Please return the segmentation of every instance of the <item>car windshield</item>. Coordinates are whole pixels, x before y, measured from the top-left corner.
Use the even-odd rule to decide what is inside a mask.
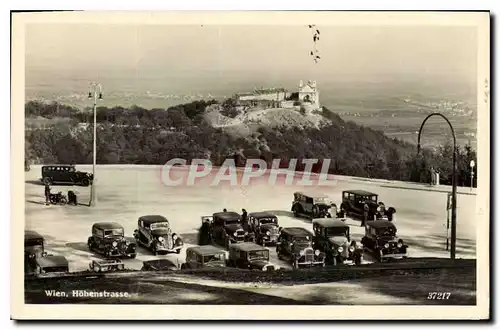
[[[314,197],[314,202],[317,203],[327,203],[328,201],[326,197]]]
[[[269,259],[269,251],[267,250],[259,250],[257,251],[252,251],[248,252],[248,256],[249,260],[262,259]]]
[[[277,222],[277,219],[275,218],[262,218],[260,219],[259,220],[260,224],[272,224]]]
[[[376,202],[377,200],[377,196],[360,196],[358,197],[360,201],[371,201]]]
[[[235,218],[233,219],[228,219],[225,221],[226,225],[231,224],[238,224],[240,222],[239,219]]]
[[[330,228],[326,228],[326,236],[329,237],[343,236],[347,237],[348,235],[348,229],[346,228],[336,227],[332,227]]]
[[[34,239],[36,240],[31,240],[25,241],[25,247],[42,247],[43,245],[43,240],[38,240]]]
[[[215,262],[219,262],[224,261],[225,257],[225,254],[221,253],[220,254],[210,255],[203,256],[203,261],[204,263]]]
[[[151,230],[163,228],[168,229],[169,227],[169,223],[167,222],[160,222],[156,223],[152,223],[150,226],[150,228]]]
[[[104,231],[104,235],[105,237],[110,236],[123,236],[124,234],[124,230],[121,228],[115,228],[117,229],[112,229],[106,230]]]
[[[310,244],[310,239],[307,235],[307,237],[296,237],[295,239],[291,242],[297,246],[305,246]]]

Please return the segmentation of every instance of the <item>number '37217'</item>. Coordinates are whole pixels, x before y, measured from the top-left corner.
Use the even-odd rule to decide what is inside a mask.
[[[449,292],[429,292],[427,298],[429,300],[447,300],[451,297],[451,293]]]

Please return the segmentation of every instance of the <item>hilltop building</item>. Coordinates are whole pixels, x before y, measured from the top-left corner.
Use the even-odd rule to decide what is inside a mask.
[[[316,81],[308,81],[305,85],[302,80],[301,80],[299,84],[298,95],[298,99],[299,101],[311,103],[313,105],[317,108],[320,108],[319,99],[319,90],[318,92]]]
[[[316,81],[309,80],[305,85],[301,79],[297,91],[291,93],[287,90],[283,88],[279,88],[257,89],[252,92],[237,93],[234,97],[235,101],[239,106],[246,107],[275,108],[288,108],[292,109],[299,108],[302,106],[312,109],[320,109],[319,96]]]

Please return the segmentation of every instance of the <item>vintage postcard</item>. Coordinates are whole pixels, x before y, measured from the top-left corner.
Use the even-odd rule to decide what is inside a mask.
[[[490,195],[490,12],[109,12],[12,13],[12,212],[11,225],[12,319],[125,319],[326,320],[387,319],[483,320],[490,318]]]

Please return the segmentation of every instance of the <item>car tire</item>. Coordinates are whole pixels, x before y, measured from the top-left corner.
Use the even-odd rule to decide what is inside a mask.
[[[85,178],[81,181],[81,184],[84,186],[89,186],[90,182],[89,179]]]
[[[355,265],[361,265],[362,263],[362,258],[360,255],[359,257],[355,257],[354,261]]]
[[[298,218],[299,217],[298,208],[296,205],[293,207],[293,213],[294,217]]]
[[[133,259],[135,259],[137,255],[137,253],[132,253],[131,255],[130,253],[130,258]]]
[[[314,218],[318,218],[319,216],[319,207],[316,205],[314,205],[312,210],[312,214]]]

